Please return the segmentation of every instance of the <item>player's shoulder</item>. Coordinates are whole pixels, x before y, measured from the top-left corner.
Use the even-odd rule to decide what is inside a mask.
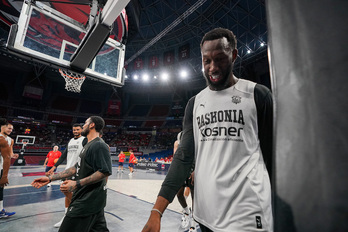
[[[99,138],[96,138],[94,142],[94,146],[99,147],[107,147],[108,149],[108,146],[103,139],[102,139],[98,137]]]
[[[255,87],[255,94],[263,95],[264,96],[270,94],[271,92],[269,88],[261,84],[256,84]]]

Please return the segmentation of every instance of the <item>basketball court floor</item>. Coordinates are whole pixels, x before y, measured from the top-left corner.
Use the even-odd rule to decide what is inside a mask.
[[[9,173],[9,179],[10,185],[5,187],[4,194],[4,207],[7,211],[16,212],[12,217],[0,219],[0,232],[54,232],[59,230],[52,226],[62,218],[64,211],[64,196],[59,189],[59,181],[52,182],[52,186],[36,189],[29,184],[36,178],[42,176],[44,170],[43,166],[12,166]],[[117,173],[117,167],[113,166],[113,175],[109,177],[108,184],[108,194],[107,205],[105,208],[105,214],[109,230],[112,232],[134,232],[141,231],[149,216],[166,173],[165,172],[150,170],[136,170],[132,176],[128,175],[129,171],[125,168],[124,173]],[[189,231],[187,230],[179,229],[181,222],[181,207],[176,198],[165,212],[162,218],[161,231],[166,232]],[[62,171],[65,167],[62,164],[57,171]],[[187,204],[191,205],[191,200],[189,196]]]

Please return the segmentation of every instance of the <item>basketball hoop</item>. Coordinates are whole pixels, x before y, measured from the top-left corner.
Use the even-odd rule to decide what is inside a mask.
[[[79,93],[81,91],[81,87],[86,77],[85,76],[85,75],[72,72],[73,71],[59,69],[59,71],[61,75],[65,80],[66,84],[65,85],[65,89],[68,91]]]

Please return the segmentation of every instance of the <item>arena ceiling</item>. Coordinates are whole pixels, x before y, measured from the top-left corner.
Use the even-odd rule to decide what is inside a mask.
[[[153,0],[131,0],[126,9],[128,17],[128,35],[124,37],[126,45],[126,55],[125,59],[127,66],[127,73],[129,77],[125,84],[132,81],[131,76],[135,73],[147,71],[156,76],[165,67],[175,74],[183,66],[188,68],[191,76],[192,80],[203,80],[201,73],[201,69],[200,50],[199,46],[202,36],[208,31],[217,27],[223,27],[232,30],[236,35],[238,42],[237,46],[239,54],[236,64],[237,69],[242,67],[237,64],[246,64],[263,57],[267,56],[267,27],[264,0]],[[0,4],[1,10],[6,9],[6,13],[17,14],[19,15],[18,6],[22,1],[14,0],[2,0]],[[165,55],[169,52],[174,52],[174,61],[170,65],[164,66]],[[158,57],[159,66],[154,68],[150,69],[148,65],[152,56]],[[181,47],[189,48],[188,56],[183,59],[178,58]],[[140,59],[143,63],[141,69],[135,69],[134,62]],[[91,2],[91,0],[81,0],[72,2],[86,3]],[[49,1],[45,0],[44,2],[62,2],[71,0],[53,1]],[[72,3],[66,6],[71,7]],[[2,29],[7,26],[2,25]]]

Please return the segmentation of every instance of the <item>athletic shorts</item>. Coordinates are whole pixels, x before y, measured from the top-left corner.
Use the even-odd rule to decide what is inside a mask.
[[[129,163],[129,167],[132,167],[133,169],[134,165],[133,163]]]
[[[125,162],[119,162],[119,166],[123,166],[123,163]]]
[[[62,224],[59,229],[59,232],[69,232],[73,231],[86,232],[109,232],[106,222],[104,214],[104,209],[100,211],[93,215],[88,216],[84,217],[70,217],[66,215],[63,220]]]

